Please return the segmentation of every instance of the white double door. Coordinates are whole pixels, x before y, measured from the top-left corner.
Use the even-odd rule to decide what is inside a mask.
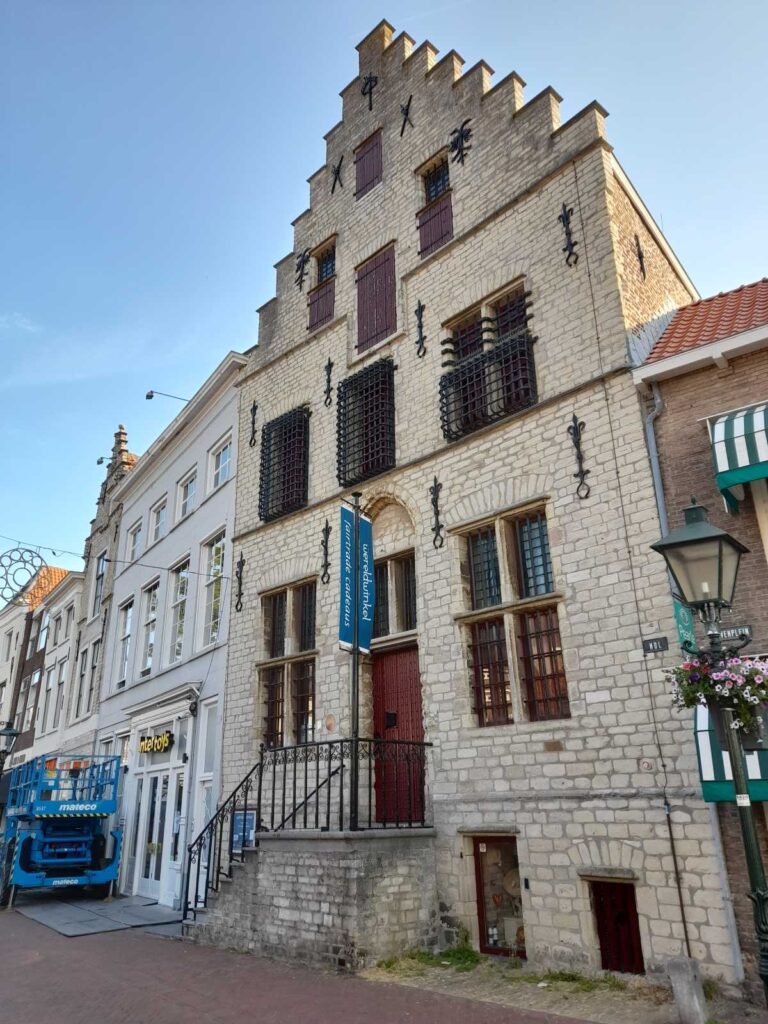
[[[172,905],[179,899],[184,846],[182,810],[184,803],[184,769],[168,767],[143,774],[137,781],[138,842],[136,851],[134,891],[140,895]]]

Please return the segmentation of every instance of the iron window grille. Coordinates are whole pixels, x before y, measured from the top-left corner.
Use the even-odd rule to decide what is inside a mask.
[[[382,179],[382,134],[380,129],[355,149],[355,160],[356,182],[355,198],[358,199],[372,190]]]
[[[447,159],[443,159],[424,174],[425,198],[427,203],[430,203],[446,192],[450,186],[449,175],[449,165]]]
[[[362,482],[395,466],[395,415],[394,392],[394,362],[388,358],[378,361],[340,382],[337,389],[337,477],[341,486],[349,486]]]
[[[471,627],[469,651],[474,697],[474,708],[481,726],[505,724],[513,721],[511,688],[503,616],[475,623]]]
[[[571,717],[557,612],[555,606],[517,614],[517,631],[518,661],[521,677],[524,703],[528,719],[532,721]]]
[[[546,517],[542,511],[514,519],[515,545],[517,566],[518,592],[520,598],[527,598],[544,595],[553,592],[554,584],[549,545]]]
[[[448,371],[441,377],[439,386],[441,425],[446,440],[455,440],[481,427],[535,404],[538,399],[533,347],[536,340],[528,328],[530,317],[527,293],[518,292],[516,296],[505,299],[495,307],[495,315],[490,317],[476,315],[462,322],[451,337],[443,341],[444,366]]]
[[[294,733],[297,744],[305,744],[313,741],[314,735],[315,673],[313,660],[294,663],[291,668],[294,723]]]
[[[416,629],[416,590],[415,561],[413,553],[403,555],[399,555],[375,565],[375,576],[376,598],[373,625],[373,637],[377,638]]]
[[[263,425],[262,434],[259,497],[259,516],[266,523],[306,506],[308,497],[309,425],[310,410],[306,407],[299,407]]]
[[[415,558],[412,554],[398,560],[400,572],[400,594],[402,625],[404,631],[416,629],[417,619],[416,590]]]
[[[317,255],[317,284],[321,284],[335,275],[335,246],[330,246]]]
[[[495,529],[492,525],[467,535],[467,550],[470,586],[471,608],[477,610],[501,604],[501,586]]]

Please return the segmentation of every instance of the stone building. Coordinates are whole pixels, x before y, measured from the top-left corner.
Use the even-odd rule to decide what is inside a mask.
[[[667,575],[649,546],[660,534],[641,406],[630,369],[678,308],[699,297],[613,153],[605,132],[606,111],[596,102],[561,122],[559,96],[551,87],[525,101],[523,80],[513,72],[495,84],[484,61],[465,72],[455,50],[443,57],[382,21],[358,46],[359,72],[342,92],[342,120],[327,133],[327,162],[310,177],[310,205],[294,222],[294,250],[277,263],[277,294],[260,309],[259,340],[242,375],[235,545],[245,556],[242,611],[231,619],[223,750],[225,793],[261,763],[260,844],[232,874],[190,931],[201,939],[327,963],[349,963],[452,937],[462,925],[478,948],[548,962],[656,973],[688,944],[706,972],[733,982],[738,976],[722,889],[719,850],[700,791],[692,725],[672,712],[659,655],[643,656],[642,639],[674,630]],[[361,667],[361,831],[348,831],[351,657],[338,647],[340,507],[356,489],[373,524],[377,599],[372,646]],[[390,754],[397,742],[426,753],[426,769]]]
[[[682,524],[682,510],[693,496],[709,509],[709,520],[743,542],[750,551],[742,558],[732,612],[723,616],[724,628],[750,627],[753,638],[744,655],[768,653],[768,366],[768,279],[685,306],[676,313],[642,364],[632,374],[643,395],[648,397],[649,448],[658,482],[663,533]],[[734,907],[738,938],[748,979],[758,992],[763,988],[757,976],[754,928],[741,835],[727,765],[728,753],[722,751],[706,718],[706,710],[699,709],[697,734],[706,796],[715,810],[715,826],[721,833],[729,884],[724,888]],[[768,751],[750,754],[747,761],[755,817],[767,865]]]

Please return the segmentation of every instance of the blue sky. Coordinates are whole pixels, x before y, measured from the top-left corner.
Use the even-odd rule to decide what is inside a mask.
[[[292,249],[290,222],[308,203],[307,177],[324,162],[323,134],[340,118],[339,90],[358,72],[355,45],[383,16],[420,42],[427,37],[443,52],[455,47],[469,66],[482,57],[502,76],[515,69],[526,81],[528,97],[550,84],[563,95],[563,120],[596,97],[609,110],[608,139],[704,296],[768,275],[765,178],[768,161],[763,72],[768,6],[760,0],[676,2],[505,2],[413,0],[372,7],[350,1],[274,3],[232,0],[0,0],[0,482],[0,534],[79,551],[87,534],[102,473],[95,459],[108,453],[118,421],[127,424],[132,451],[142,452],[179,409],[172,400],[144,401],[149,387],[190,396],[229,349],[245,349],[256,340],[256,308],[274,293],[274,263]],[[51,559],[77,569],[76,557]]]

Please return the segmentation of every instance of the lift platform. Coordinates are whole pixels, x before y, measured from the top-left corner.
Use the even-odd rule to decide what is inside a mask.
[[[16,888],[39,889],[85,886],[94,887],[101,896],[108,896],[118,875],[122,838],[121,829],[109,829],[109,820],[116,813],[120,759],[115,755],[43,755],[17,767],[11,773],[5,825],[0,840],[0,905],[12,904]]]

